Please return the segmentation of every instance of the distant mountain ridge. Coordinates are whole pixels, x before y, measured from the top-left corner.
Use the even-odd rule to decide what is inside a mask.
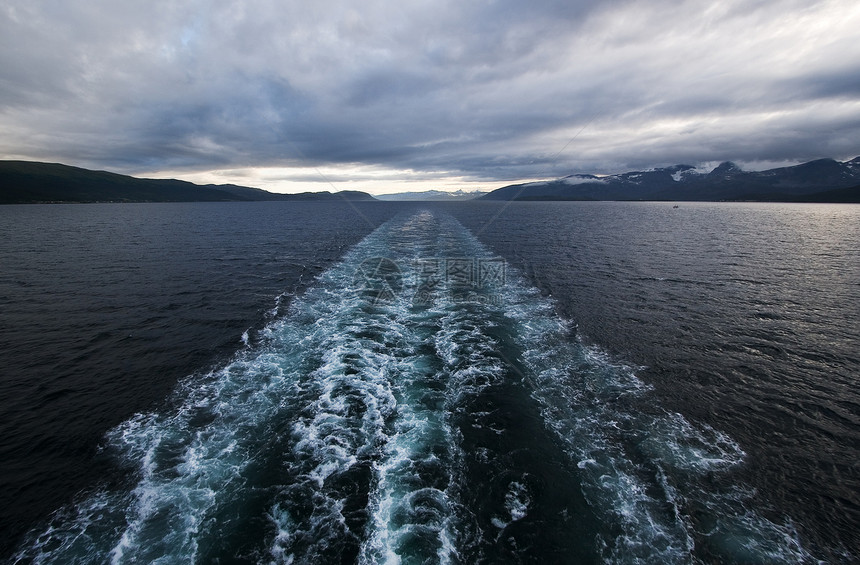
[[[235,201],[306,201],[329,200],[374,200],[371,195],[360,191],[318,192],[308,192],[297,194],[282,194],[269,192],[262,189],[233,185],[198,185],[190,182],[173,179],[146,179],[102,171],[95,171],[61,164],[24,161],[0,161],[0,204],[68,202],[202,202]]]
[[[486,193],[482,191],[469,191],[459,190],[455,191],[427,190],[428,191],[394,193],[388,194],[376,195],[376,199],[388,201],[448,201],[455,200],[459,201],[466,200],[472,200],[480,197]]]
[[[687,164],[604,176],[577,174],[554,180],[509,185],[487,193],[457,191],[453,193],[442,191],[410,192],[377,196],[381,200],[599,200],[845,202],[860,203],[860,156],[842,163],[832,159],[820,159],[797,165],[761,171],[744,171],[732,162],[724,162],[709,172],[702,172]],[[52,202],[179,202],[202,201],[282,201],[375,200],[371,195],[361,191],[309,192],[297,194],[272,193],[262,189],[235,185],[201,185],[174,179],[146,179],[102,171],[95,171],[61,164],[24,161],[0,161],[0,204]]]
[[[860,202],[860,156],[842,163],[832,159],[820,159],[797,165],[761,171],[744,171],[733,162],[724,162],[709,172],[704,173],[689,165],[677,165],[644,171],[636,171],[604,176],[578,174],[550,181],[534,182],[505,186],[479,197],[484,200],[652,200],[691,201],[775,201],[798,202]]]

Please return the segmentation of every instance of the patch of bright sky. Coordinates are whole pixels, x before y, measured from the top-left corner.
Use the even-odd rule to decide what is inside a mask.
[[[260,167],[236,168],[195,172],[162,170],[155,172],[134,174],[136,176],[150,178],[176,178],[200,184],[231,184],[258,188],[278,193],[290,193],[351,190],[357,190],[376,195],[404,192],[416,192],[432,190],[452,191],[490,191],[510,183],[502,181],[478,181],[461,176],[390,169],[360,165],[346,166],[306,167]],[[539,179],[526,179],[518,182],[526,182]]]

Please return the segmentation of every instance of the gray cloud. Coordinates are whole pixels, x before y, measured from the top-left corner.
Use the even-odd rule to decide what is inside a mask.
[[[742,162],[803,160],[824,156],[851,157],[860,152],[860,85],[858,78],[860,7],[850,0],[826,2],[648,2],[381,2],[280,3],[265,0],[197,2],[160,0],[145,3],[10,0],[0,7],[0,156],[49,160],[134,173],[222,170],[265,167],[328,167],[364,165],[436,179],[448,176],[494,181],[579,172],[613,172],[628,167],[728,159]]]

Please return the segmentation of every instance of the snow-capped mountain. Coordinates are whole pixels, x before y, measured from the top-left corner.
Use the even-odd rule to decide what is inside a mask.
[[[777,168],[763,171],[744,171],[736,164],[728,161],[722,163],[709,172],[699,170],[692,166],[682,164],[643,171],[636,171],[604,176],[578,174],[554,180],[511,185],[495,190],[481,198],[489,200],[678,200],[701,201],[737,200],[787,201],[804,200],[827,191],[840,190],[832,197],[837,201],[852,201],[857,198],[851,190],[844,190],[860,185],[860,156],[849,161],[841,162],[830,159],[821,159],[794,166]],[[828,199],[826,195],[810,199],[815,201]]]

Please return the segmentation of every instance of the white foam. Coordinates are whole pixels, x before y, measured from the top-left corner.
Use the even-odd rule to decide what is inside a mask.
[[[510,485],[505,497],[505,508],[509,511],[512,522],[520,520],[526,516],[531,502],[527,487],[522,483],[514,481]]]
[[[522,355],[517,361],[521,378],[540,405],[547,428],[553,431],[579,471],[584,496],[604,526],[596,548],[610,562],[687,562],[693,560],[696,536],[709,536],[724,559],[794,559],[805,555],[792,529],[769,522],[748,508],[741,489],[702,488],[701,475],[726,472],[744,459],[743,450],[725,434],[661,409],[633,367],[570,338],[570,325],[556,316],[553,304],[510,268],[498,301],[450,301],[451,289],[444,286],[420,308],[414,307],[408,282],[386,301],[368,305],[355,269],[368,257],[393,256],[403,271],[404,281],[418,280],[412,268],[415,258],[442,255],[491,258],[492,254],[453,219],[422,213],[385,224],[347,253],[343,261],[320,275],[303,296],[293,298],[284,316],[269,323],[253,341],[245,331],[243,348],[220,370],[187,378],[178,389],[170,410],[135,416],[109,433],[109,445],[137,474],[137,485],[127,493],[98,492],[75,507],[76,516],[61,515],[20,555],[63,562],[76,558],[119,563],[156,561],[191,562],[199,557],[198,541],[211,534],[219,512],[240,507],[249,489],[248,467],[276,438],[284,448],[282,484],[272,489],[266,517],[272,528],[265,543],[273,563],[324,561],[327,550],[346,540],[359,546],[360,562],[462,561],[458,493],[465,489],[459,434],[450,418],[513,369],[490,334],[491,319],[507,319]],[[369,467],[371,476],[357,475],[369,491],[368,521],[355,532],[345,515],[354,493],[337,485],[337,479]],[[504,501],[505,514],[492,519],[498,530],[526,518],[534,503],[525,478],[510,482]],[[691,502],[713,514],[717,525],[712,532],[697,532],[688,515]],[[280,296],[271,316],[281,315]],[[416,537],[431,543],[410,544]],[[304,508],[295,500],[312,501]]]
[[[661,410],[653,398],[647,398],[653,389],[636,376],[637,369],[614,359],[604,351],[569,339],[569,327],[554,314],[551,300],[540,297],[516,272],[509,268],[506,292],[507,314],[516,325],[516,333],[529,374],[525,378],[533,383],[534,397],[540,402],[548,427],[556,432],[581,473],[583,493],[594,511],[606,525],[621,529],[622,535],[601,534],[600,550],[610,562],[688,562],[695,559],[695,522],[689,518],[688,503],[712,508],[753,560],[772,559],[776,547],[793,561],[801,561],[797,537],[788,536],[789,542],[781,546],[774,542],[785,531],[737,501],[735,493],[696,479],[707,474],[724,472],[743,461],[744,451],[727,435],[703,424],[694,424],[679,414]],[[723,556],[731,562],[738,554],[723,546]]]
[[[268,517],[276,529],[276,534],[270,548],[270,552],[273,559],[270,563],[287,565],[292,564],[296,557],[288,551],[293,537],[291,530],[292,528],[292,523],[288,512],[276,504],[272,509]]]

